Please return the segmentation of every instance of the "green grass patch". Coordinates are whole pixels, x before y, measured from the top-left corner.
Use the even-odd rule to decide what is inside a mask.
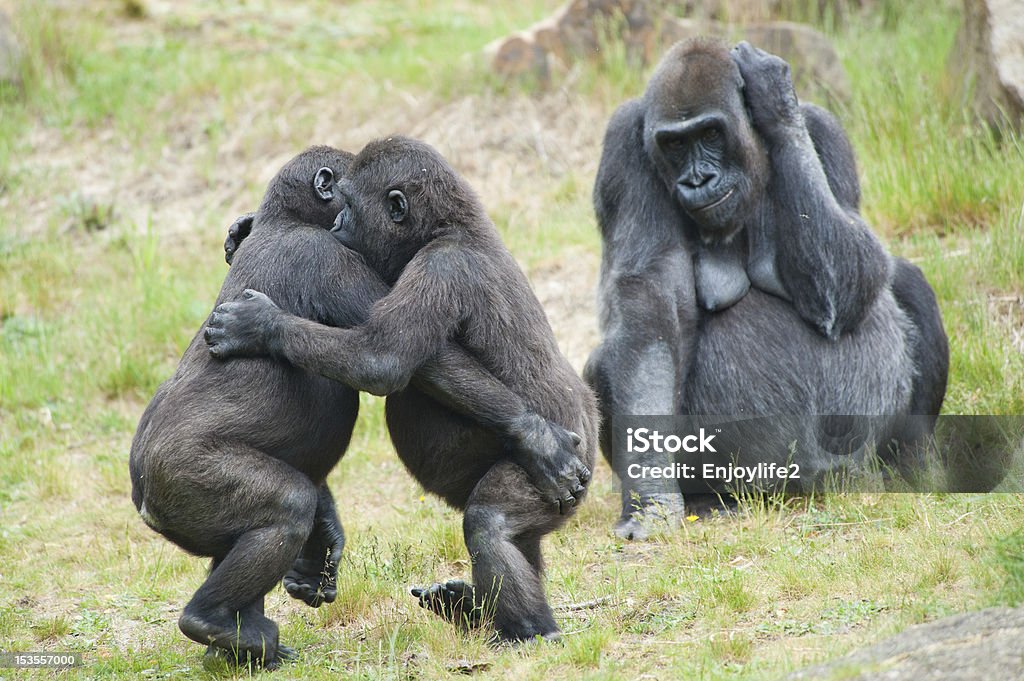
[[[225,271],[220,243],[233,216],[253,207],[268,173],[306,144],[356,142],[396,124],[465,97],[489,97],[512,106],[526,96],[551,97],[551,92],[497,83],[478,54],[484,44],[543,17],[560,3],[407,2],[169,3],[99,2],[54,9],[25,0],[12,15],[25,52],[23,92],[0,93],[0,580],[0,650],[79,651],[86,660],[69,678],[231,678],[231,671],[203,669],[202,649],[179,635],[176,618],[208,567],[165,542],[140,522],[128,499],[127,455],[138,416],[210,312]],[[834,657],[917,622],[981,606],[1024,603],[1024,499],[1019,495],[868,495],[749,499],[736,516],[696,521],[642,543],[619,543],[608,532],[620,508],[607,466],[599,466],[589,499],[564,530],[546,540],[547,590],[565,634],[562,644],[494,648],[481,632],[462,633],[416,606],[408,587],[470,575],[460,516],[412,482],[390,448],[381,399],[363,395],[353,445],[331,479],[348,536],[335,603],[312,611],[275,589],[266,608],[303,657],[277,674],[283,678],[633,678],[772,679],[812,661]],[[964,115],[943,74],[958,20],[955,4],[877,2],[878,11],[836,22],[816,17],[833,35],[851,79],[852,99],[838,110],[859,155],[866,216],[895,251],[918,262],[935,288],[951,340],[952,366],[946,409],[949,413],[1024,413],[1024,222],[1024,156],[1019,135],[993,136]],[[535,278],[568,276],[577,260],[596,262],[600,247],[589,198],[599,149],[564,168],[528,151],[507,162],[527,165],[522,187],[493,182],[485,201],[511,250]],[[642,91],[649,68],[632,64],[622,47],[606,40],[600,61],[574,69],[560,115],[589,122]],[[50,672],[23,671],[18,678],[49,678]],[[496,120],[514,132],[522,121]]]

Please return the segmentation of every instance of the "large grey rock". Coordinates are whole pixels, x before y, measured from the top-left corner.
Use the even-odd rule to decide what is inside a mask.
[[[4,11],[0,8],[0,86],[10,86],[21,87],[21,73],[20,69],[21,57],[21,52],[12,29],[9,18]]]
[[[964,0],[964,16],[949,62],[949,68],[965,107],[973,108],[985,121],[997,126],[1008,124],[1019,126],[1024,115],[1024,3],[1019,0]]]
[[[831,42],[820,32],[806,25],[780,21],[756,23],[741,26],[705,19],[678,18],[665,11],[663,2],[656,0],[571,0],[552,16],[523,31],[492,43],[486,49],[494,71],[505,77],[530,77],[545,83],[564,71],[577,59],[598,57],[611,42],[622,46],[628,59],[638,64],[648,64],[656,60],[674,42],[699,34],[715,35],[734,40],[744,39],[785,59],[791,64],[795,83],[802,98],[828,101],[834,98],[844,99],[850,94],[845,72]]]
[[[1021,681],[1024,677],[1024,608],[993,608],[954,616],[912,627],[879,643],[832,662],[808,668],[787,676],[784,681],[945,681]]]

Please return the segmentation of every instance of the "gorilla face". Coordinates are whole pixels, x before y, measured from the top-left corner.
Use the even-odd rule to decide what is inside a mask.
[[[703,239],[710,241],[727,241],[742,228],[753,207],[759,203],[768,177],[767,155],[762,143],[755,134],[744,104],[742,78],[726,47],[707,43],[698,43],[666,60],[652,79],[645,94],[646,111],[644,135],[646,151],[678,204],[697,225]]]
[[[380,231],[387,231],[396,242],[400,239],[400,227],[408,216],[409,204],[404,192],[399,189],[389,189],[382,202],[374,199],[381,199],[373,196],[367,197],[356,193],[353,183],[345,183],[345,205],[335,218],[331,232],[343,245],[363,255],[370,262],[380,264],[387,258],[375,237],[383,236]],[[395,223],[393,227],[386,224],[385,220]],[[380,213],[387,214],[385,219]]]
[[[332,234],[346,246],[363,255],[367,262],[389,283],[394,283],[405,266],[420,250],[438,236],[462,229],[486,217],[473,192],[432,147],[416,140],[397,136],[372,142],[361,151],[353,162],[347,178],[339,183],[339,189],[346,201],[334,224]]]
[[[361,254],[372,268],[390,283],[394,283],[407,263],[428,240],[430,220],[418,189],[418,182],[403,173],[384,172],[380,170],[400,170],[401,163],[393,157],[381,155],[353,170],[348,179],[342,181],[339,188],[345,198],[344,206],[335,219],[331,233],[345,246]]]

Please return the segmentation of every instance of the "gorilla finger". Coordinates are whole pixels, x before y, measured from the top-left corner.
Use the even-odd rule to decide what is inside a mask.
[[[218,329],[207,327],[203,334],[205,343],[212,348],[213,347],[219,345],[223,337],[223,332]]]
[[[577,475],[582,485],[588,484],[592,477],[592,473],[588,466],[583,465]]]
[[[308,595],[314,590],[306,583],[296,581],[286,585],[286,590],[291,594]]]
[[[252,289],[245,289],[243,293],[243,297],[248,300],[257,300],[271,305],[275,305],[271,299],[262,292]]]

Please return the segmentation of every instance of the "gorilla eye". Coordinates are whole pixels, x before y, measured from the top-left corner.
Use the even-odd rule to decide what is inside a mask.
[[[711,128],[704,133],[704,140],[708,142],[714,142],[718,140],[721,136],[719,130],[716,128]]]

